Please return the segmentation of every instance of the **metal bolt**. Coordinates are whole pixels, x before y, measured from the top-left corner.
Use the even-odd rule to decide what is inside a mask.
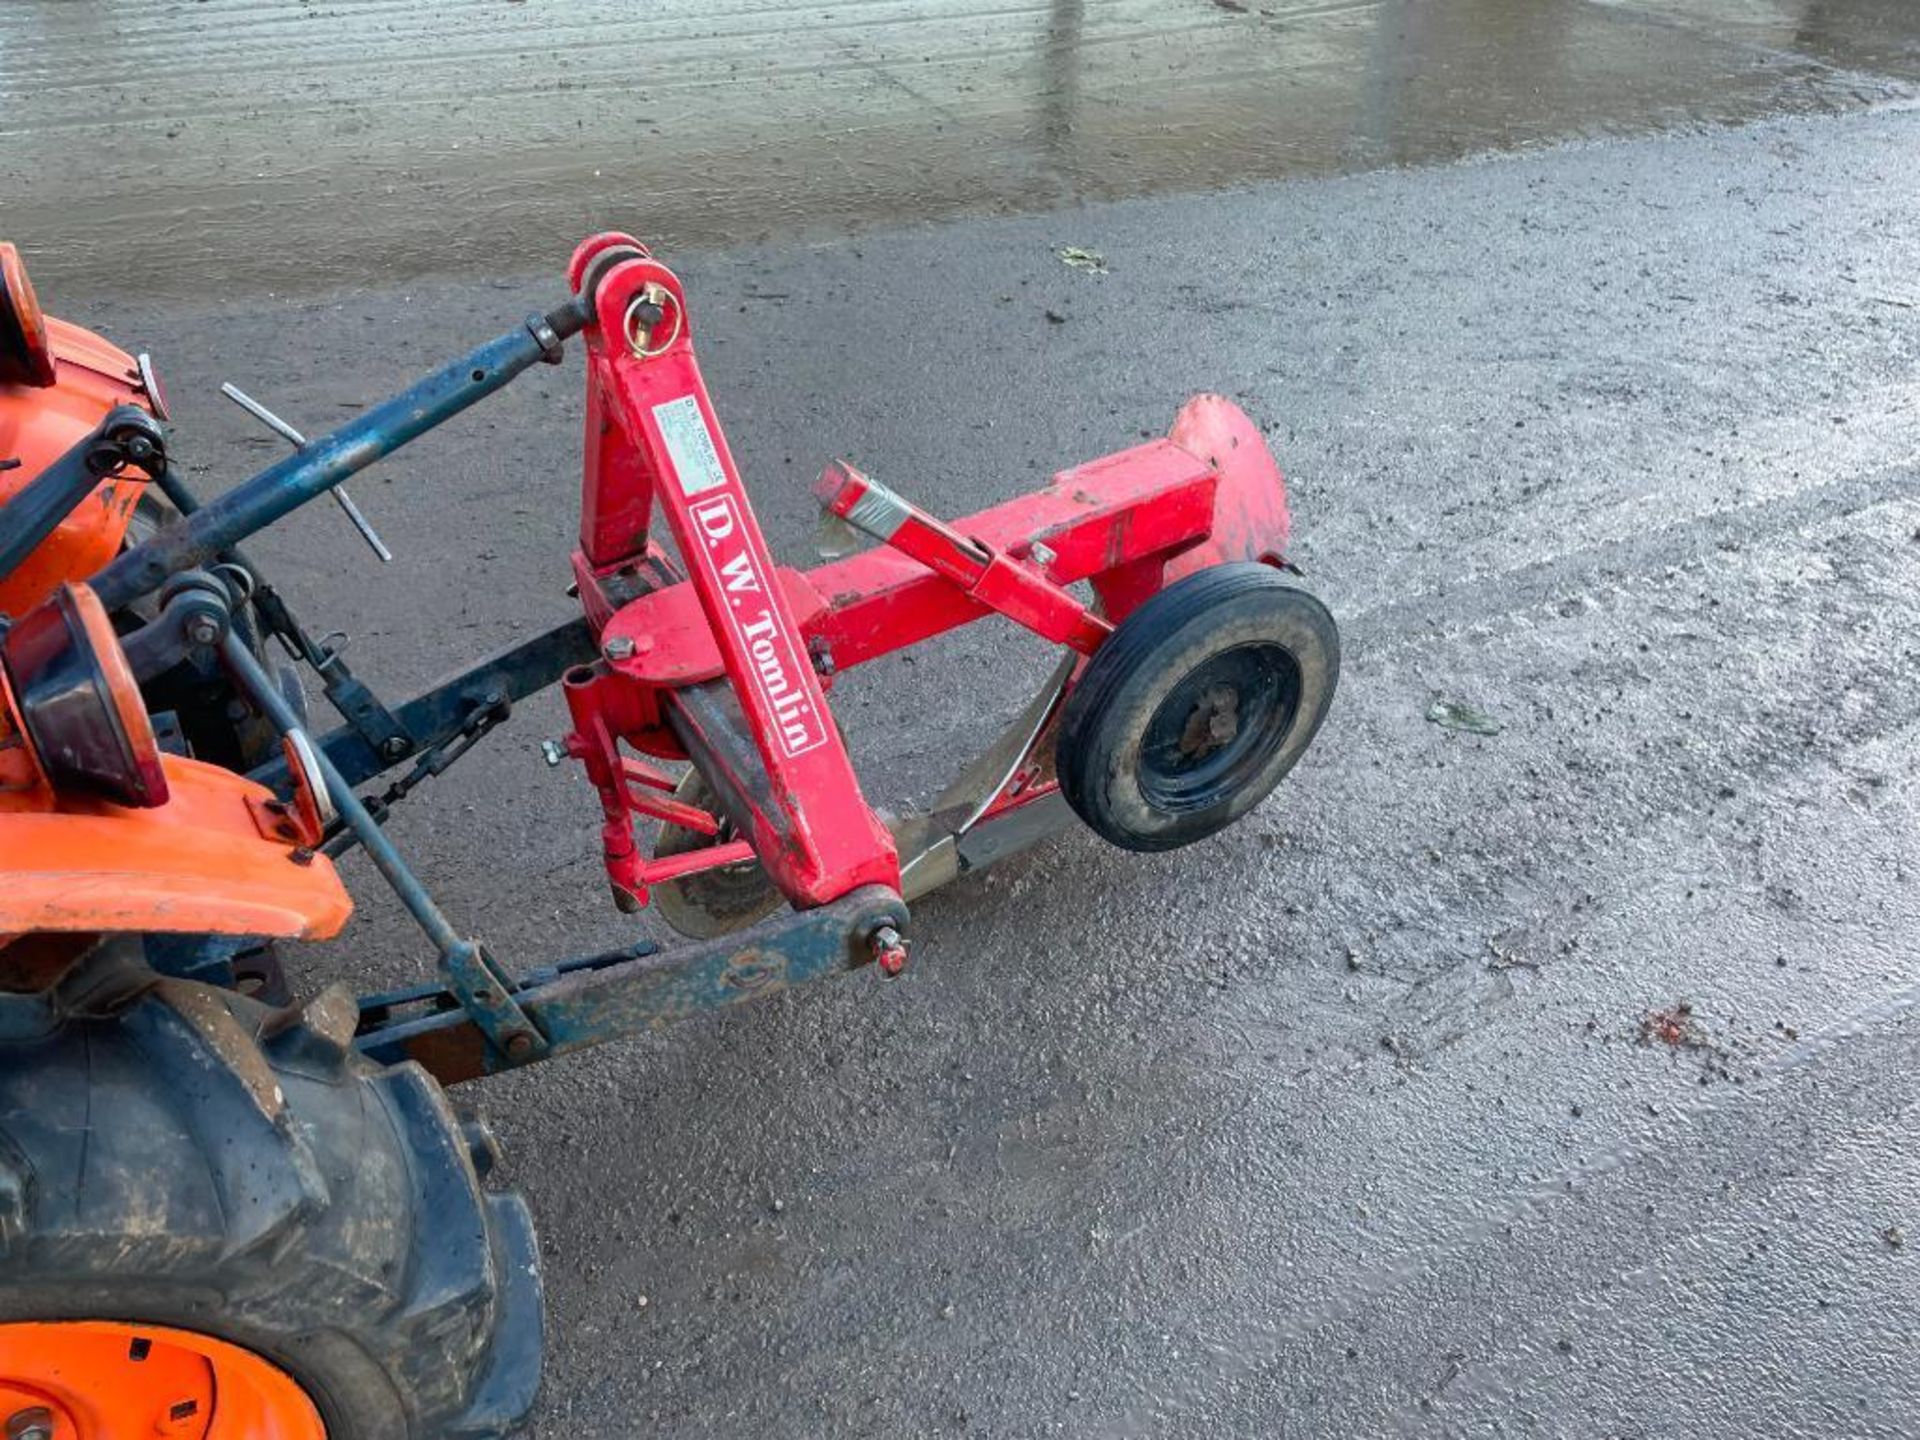
[[[16,1411],[9,1416],[6,1423],[6,1440],[52,1440],[54,1419],[50,1410],[43,1406],[32,1406]]]
[[[510,1059],[520,1060],[527,1058],[533,1050],[533,1037],[524,1031],[516,1031],[506,1038],[506,1051]]]
[[[219,641],[221,634],[221,628],[217,618],[207,614],[197,614],[188,618],[185,625],[186,636],[194,645],[211,646]]]
[[[551,739],[541,741],[540,750],[545,762],[550,767],[558,767],[566,757],[566,751],[564,746],[561,742]]]
[[[890,925],[882,925],[871,934],[869,941],[872,956],[883,975],[889,978],[896,977],[905,970],[908,958],[908,948],[907,943],[896,928]]]
[[[394,735],[381,742],[380,751],[383,757],[390,760],[402,758],[407,754],[410,748],[409,742],[404,736]]]
[[[623,636],[616,636],[607,640],[603,648],[603,653],[608,660],[618,662],[631,658],[635,651],[635,643],[631,637]]]
[[[1035,564],[1043,568],[1051,566],[1057,558],[1057,553],[1044,543],[1036,541],[1032,543],[1029,549],[1029,556]]]

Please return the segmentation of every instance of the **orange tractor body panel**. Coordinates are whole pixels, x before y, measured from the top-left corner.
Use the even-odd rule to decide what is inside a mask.
[[[224,934],[307,939],[329,939],[343,928],[353,905],[330,859],[309,849],[300,820],[276,812],[273,792],[226,770],[180,757],[166,756],[169,800],[156,808],[134,809],[84,797],[0,794],[0,871],[9,877],[0,892],[0,933],[129,931]]]
[[[164,768],[166,802],[152,808],[131,808],[79,794],[55,794],[24,739],[4,673],[0,675],[0,871],[9,877],[0,894],[0,937],[36,932],[138,931],[322,939],[336,935],[351,914],[352,904],[330,860],[314,852],[319,828],[303,807],[282,805],[270,790],[221,768],[178,757],[148,756]],[[40,366],[27,382],[0,383],[0,459],[18,462],[0,471],[1,506],[124,403],[154,408],[136,359],[88,329],[39,313],[11,247],[0,247],[12,303],[29,307],[22,317]],[[132,471],[107,477],[0,586],[0,611],[18,617],[65,584],[96,572],[116,557],[148,480]],[[104,615],[94,615],[95,647],[132,715],[145,719]]]
[[[18,459],[17,467],[0,470],[0,506],[40,474],[45,467],[90,433],[116,404],[135,404],[151,410],[135,359],[92,332],[49,316],[44,321],[56,378],[51,386],[0,383],[0,460]],[[107,477],[18,569],[0,581],[0,612],[18,616],[47,596],[60,582],[92,575],[115,557],[148,481],[136,471]]]
[[[0,673],[0,872],[8,877],[0,892],[0,938],[35,932],[121,932],[206,933],[323,940],[340,932],[353,904],[330,859],[312,849],[320,837],[314,815],[299,805],[283,805],[269,789],[222,768],[175,756],[159,757],[166,774],[166,802],[150,808],[132,808],[77,794],[57,794],[47,783],[22,736],[6,679]]]

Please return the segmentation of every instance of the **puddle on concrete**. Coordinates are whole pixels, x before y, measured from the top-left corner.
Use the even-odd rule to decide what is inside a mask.
[[[1656,23],[1664,21],[1684,27],[1701,29],[1731,41],[1795,53],[1841,69],[1920,79],[1920,19],[1911,0],[1594,0]]]
[[[940,4],[903,0],[678,0],[638,7],[619,0],[477,0],[435,5],[227,0],[163,6],[19,0],[0,8],[0,231],[26,248],[45,291],[110,292],[138,284],[165,295],[321,290],[429,273],[488,274],[554,264],[590,229],[617,225],[675,245],[725,243],[1307,174],[1425,162],[1555,140],[1858,106],[1907,93],[1900,77],[1920,77],[1920,19],[1906,0],[981,0]]]

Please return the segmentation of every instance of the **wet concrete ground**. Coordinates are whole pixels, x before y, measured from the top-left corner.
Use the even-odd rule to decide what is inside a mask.
[[[637,6],[617,0],[351,0],[14,0],[0,8],[0,224],[49,281],[191,296],[254,289],[311,293],[425,274],[486,273],[544,263],[588,228],[619,223],[675,245],[730,244],[975,213],[1436,160],[1557,140],[1851,107],[1899,93],[1920,75],[1911,0],[957,0],[674,0]]]
[[[967,512],[1163,425],[1189,392],[1223,389],[1265,422],[1294,486],[1300,559],[1346,633],[1344,688],[1319,743],[1279,795],[1241,827],[1183,853],[1127,857],[1077,833],[919,905],[917,965],[898,983],[862,976],[467,1090],[497,1123],[544,1230],[553,1326],[540,1438],[569,1436],[1907,1436],[1920,1431],[1920,1168],[1915,1164],[1920,672],[1920,111],[1901,105],[1428,167],[676,255],[693,288],[709,376],[778,553],[807,555],[812,473],[841,453],[946,512]],[[570,609],[561,589],[576,496],[579,368],[522,384],[362,479],[357,491],[400,557],[384,570],[319,506],[253,547],[316,622],[350,628],[363,671],[400,692]],[[188,455],[209,490],[276,453],[215,391],[231,377],[315,431],[548,298],[574,228],[557,215],[545,273],[384,283],[300,298],[144,299],[35,262],[49,303],[163,358]],[[395,826],[450,910],[505,955],[529,960],[595,948],[631,932],[605,903],[587,787],[538,759],[559,707],[535,703]],[[1794,112],[1832,84],[1897,95],[1914,42],[1897,6],[1854,7],[1827,29],[1785,6],[1699,3],[1655,22],[1630,7],[1526,7],[1733,58],[1665,118],[1725,111],[1736,73]],[[879,798],[926,793],[1015,706],[1045,658],[1008,633],[983,626],[835,693]],[[365,907],[343,947],[301,956],[304,973],[380,984],[425,963],[395,908],[356,872]],[[1475,704],[1502,724],[1491,738],[1446,732],[1423,718],[1437,699]],[[1680,1045],[1641,1042],[1644,1017],[1687,1001]],[[1427,112],[1445,117],[1491,85],[1469,69]],[[1107,276],[1061,266],[1060,245],[1098,248]],[[830,228],[835,217],[797,209],[766,223]],[[1247,18],[1201,6],[1198,35]]]
[[[1143,859],[1075,835],[921,905],[917,968],[893,985],[864,976],[476,1088],[540,1217],[549,1254],[553,1358],[539,1435],[1911,1435],[1920,1257],[1883,1236],[1916,1233],[1914,983],[1920,383],[1920,114],[1903,111],[1558,151],[1524,159],[948,226],[822,246],[688,255],[713,383],[780,553],[805,556],[812,467],[840,451],[952,512],[975,508],[1163,422],[1189,391],[1219,386],[1265,419],[1294,480],[1302,563],[1345,627],[1348,668],[1324,737],[1281,794],[1244,826],[1189,851]],[[544,372],[363,480],[359,495],[401,557],[384,571],[319,507],[258,548],[315,616],[350,628],[368,673],[404,687],[565,611],[579,372]],[[237,374],[312,427],[526,310],[548,282],[450,283],[322,301],[88,311],[166,357],[189,450],[224,475],[264,455],[212,386]],[[452,911],[512,957],[584,951],[628,932],[605,905],[586,787],[536,756],[558,710],[534,705],[397,827]],[[843,691],[852,739],[883,796],[933,785],[1041,663],[1030,648],[985,628]],[[369,897],[344,950],[365,984],[416,971],[420,952],[388,902]],[[1422,718],[1436,697],[1475,703],[1504,725],[1491,739],[1444,732]],[[1701,1045],[1638,1044],[1643,1015],[1689,1000]],[[1091,278],[1056,261],[1062,243],[1102,250],[1112,273]]]

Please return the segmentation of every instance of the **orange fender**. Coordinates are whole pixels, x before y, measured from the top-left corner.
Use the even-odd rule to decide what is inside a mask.
[[[318,839],[307,816],[278,804],[271,791],[231,772],[193,760],[164,756],[169,799],[157,808],[134,809],[75,796],[50,797],[46,789],[0,790],[0,933],[133,931],[236,934],[323,940],[340,932],[353,905],[331,861],[310,848]]]

